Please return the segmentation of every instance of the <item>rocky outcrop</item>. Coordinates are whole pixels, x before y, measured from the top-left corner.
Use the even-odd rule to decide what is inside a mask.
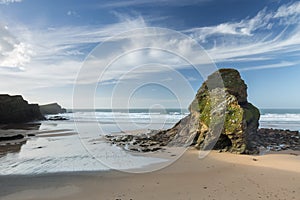
[[[11,96],[6,94],[2,94],[1,96],[0,94],[0,124],[19,123],[21,123],[44,119],[37,104],[28,104],[28,102],[24,100],[22,96],[18,95],[14,96]]]
[[[259,148],[262,154],[265,151],[274,151],[289,150],[293,150],[300,151],[300,136],[299,131],[284,130],[278,129],[272,129],[262,128],[258,130],[257,138],[252,142]]]
[[[62,108],[59,104],[55,103],[50,103],[52,104],[42,105],[40,106],[40,110],[43,115],[53,114],[66,113],[66,109]]]
[[[257,148],[253,143],[254,138],[257,136],[258,123],[260,115],[259,111],[257,108],[247,101],[247,87],[243,80],[242,80],[238,71],[233,69],[221,69],[209,76],[198,91],[195,98],[190,107],[191,115],[199,115],[199,129],[196,135],[196,147],[202,149],[223,149],[227,151],[239,153],[252,153],[257,152]],[[218,80],[221,78],[222,81]]]
[[[161,146],[167,145],[172,146],[190,146],[192,143],[196,147],[203,150],[218,149],[239,153],[257,153],[258,149],[254,141],[257,136],[258,122],[260,114],[257,108],[247,101],[247,86],[241,78],[239,72],[233,69],[220,69],[208,77],[208,79],[202,84],[189,108],[190,112],[188,116],[181,120],[172,128],[168,130],[150,132],[150,136],[147,137],[147,145],[157,141]],[[123,145],[128,147],[131,140],[123,136]],[[118,141],[113,137],[109,136],[108,140],[118,145]],[[139,136],[135,136],[134,138],[135,142]]]

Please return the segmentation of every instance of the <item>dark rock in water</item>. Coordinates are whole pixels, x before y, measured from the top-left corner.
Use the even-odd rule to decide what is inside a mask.
[[[48,118],[48,120],[57,121],[64,120],[68,120],[70,119],[60,116],[55,116]]]
[[[6,94],[2,94],[1,96],[0,94],[0,124],[19,123],[23,123],[38,120],[43,120],[44,118],[41,113],[37,104],[28,104],[28,102],[23,99],[21,95],[11,96]]]
[[[51,103],[53,104],[41,105],[39,106],[40,108],[41,113],[44,115],[53,114],[66,113],[66,109],[62,108],[61,106],[56,103]]]
[[[162,149],[163,144],[159,141],[155,141],[155,139],[151,137],[151,133],[147,133],[149,134],[128,135],[106,135],[105,137],[110,143],[115,144],[121,147],[126,150],[130,151],[139,152],[152,152],[157,151]]]

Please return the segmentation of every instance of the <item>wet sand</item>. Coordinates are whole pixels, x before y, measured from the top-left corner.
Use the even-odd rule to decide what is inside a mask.
[[[124,200],[135,199],[220,199],[288,199],[298,199],[300,195],[300,152],[293,151],[269,154],[263,156],[239,155],[224,153],[211,152],[206,158],[199,159],[197,150],[189,149],[183,156],[170,166],[158,171],[147,173],[136,174],[114,171],[105,172],[73,173],[65,173],[34,176],[0,176],[0,200],[56,199],[115,199],[120,199]]]

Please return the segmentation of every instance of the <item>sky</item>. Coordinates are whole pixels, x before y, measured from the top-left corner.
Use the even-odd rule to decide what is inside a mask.
[[[209,74],[218,68],[234,68],[239,70],[248,87],[248,100],[260,108],[300,108],[300,57],[300,1],[266,0],[118,0],[113,1],[105,0],[0,0],[0,93],[21,94],[29,102],[42,104],[56,102],[67,108],[109,108],[140,107],[153,108],[188,107],[198,89]]]

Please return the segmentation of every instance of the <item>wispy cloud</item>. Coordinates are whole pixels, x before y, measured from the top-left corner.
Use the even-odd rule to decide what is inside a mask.
[[[161,6],[177,6],[194,5],[208,2],[213,0],[183,0],[185,1],[179,0],[118,0],[116,1],[110,1],[106,3],[101,4],[100,7],[109,8],[115,8],[133,6],[143,6],[147,5],[154,6],[152,5]]]
[[[7,4],[13,3],[22,2],[22,0],[0,0],[0,4],[4,4],[9,5]]]
[[[253,35],[253,32],[257,30],[262,28],[267,29],[265,28],[270,29],[271,27],[268,23],[272,17],[272,14],[266,12],[266,9],[260,11],[256,16],[250,19],[242,20],[239,22],[235,22],[223,23],[215,26],[205,27],[194,28],[186,30],[183,31],[188,34],[189,34],[194,38],[200,41],[201,42],[206,42],[206,40],[210,37],[217,35],[232,35],[249,36]]]
[[[283,61],[285,62],[275,63],[277,64],[272,64],[262,65],[256,66],[246,67],[239,70],[241,71],[250,71],[255,70],[268,69],[279,68],[286,67],[290,67],[295,65],[295,63],[291,62]],[[298,61],[297,63],[299,63]]]
[[[289,16],[298,15],[300,14],[300,2],[299,1],[292,4],[288,5],[284,5],[279,8],[275,14],[274,17],[278,18],[285,17]]]
[[[139,17],[134,19],[128,18],[116,23],[105,26],[91,26],[69,27],[51,27],[47,29],[37,29],[18,24],[11,26],[9,22],[4,26],[0,26],[0,65],[1,83],[0,92],[21,93],[39,88],[52,87],[61,87],[73,84],[84,59],[91,50],[98,44],[106,40],[114,35],[131,29],[142,28],[147,26],[143,18]]]
[[[289,5],[284,5],[280,7],[275,11],[268,11],[266,8],[259,12],[256,16],[236,22],[225,23],[214,26],[194,28],[183,31],[200,42],[199,43],[205,46],[210,56],[217,62],[231,62],[264,61],[282,57],[286,54],[293,55],[299,53],[300,49],[300,10],[299,12],[300,5],[299,1]],[[269,65],[267,68],[283,66],[281,67],[292,66],[291,62],[285,62],[279,61],[280,63],[273,65]],[[253,67],[253,69],[265,68],[262,66],[260,67]],[[266,63],[261,62],[263,66]]]
[[[89,51],[96,45],[106,40],[112,36],[131,29],[142,28],[147,26],[143,18],[139,17],[134,19],[124,18],[120,22],[104,26],[84,26],[54,27],[50,27],[47,29],[36,29],[24,26],[15,26],[3,28],[0,27],[0,34],[5,36],[0,42],[10,44],[10,49],[3,49],[3,52],[11,53],[17,44],[26,44],[27,46],[26,50],[31,52],[30,54],[26,54],[26,57],[43,62],[50,62],[54,63],[58,62],[62,59],[78,59],[78,55],[82,55],[81,59],[88,54]],[[19,63],[23,65],[25,63],[20,61]],[[4,57],[2,60],[9,59]],[[21,43],[17,41],[22,41]]]

